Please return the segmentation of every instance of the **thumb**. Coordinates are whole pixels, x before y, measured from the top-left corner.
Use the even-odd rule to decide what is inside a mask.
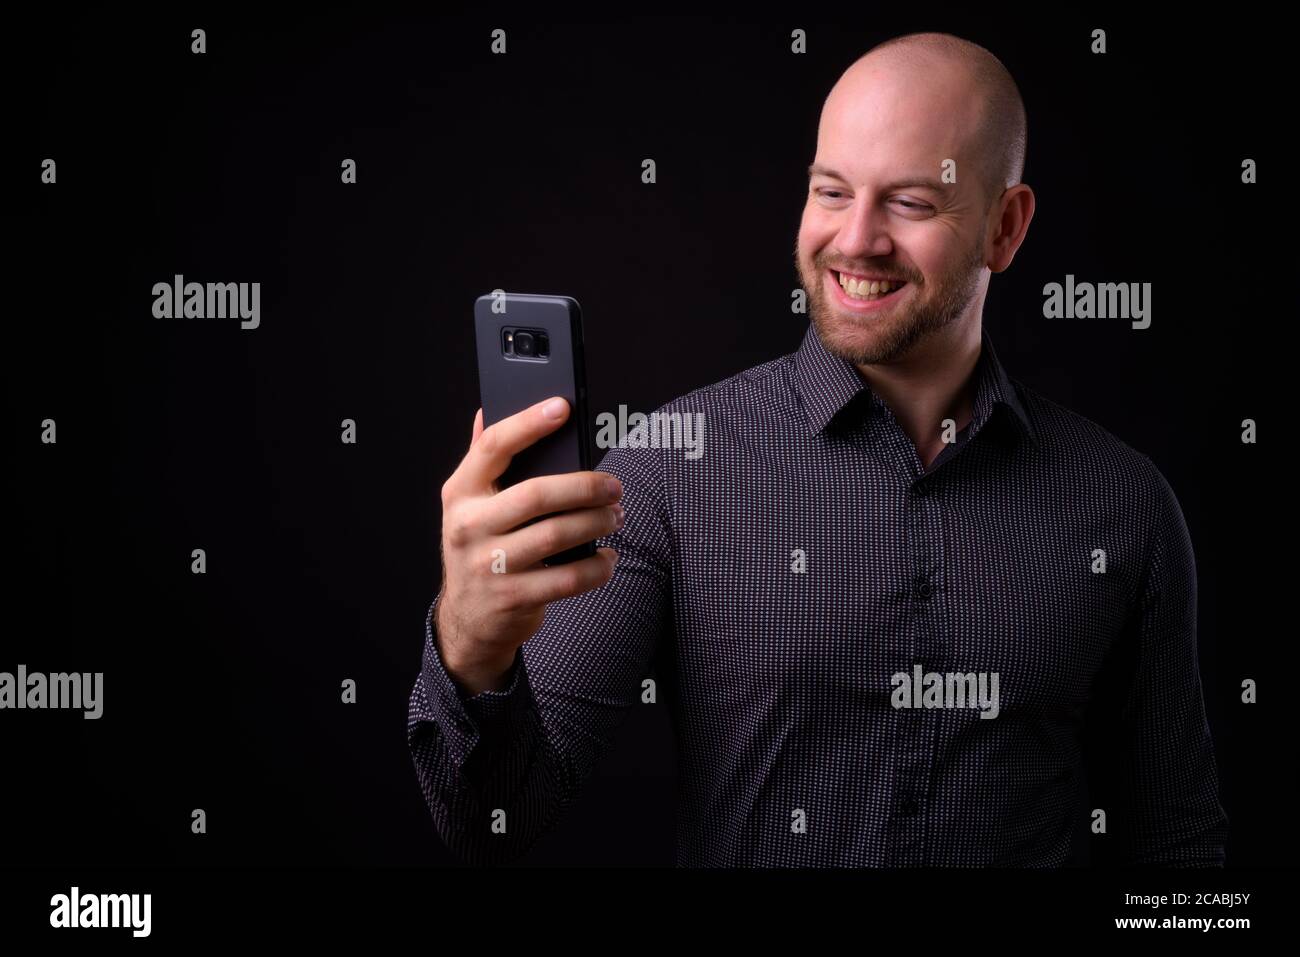
[[[482,408],[478,408],[473,427],[471,442],[471,448],[479,438],[484,430],[483,421],[483,413]]]

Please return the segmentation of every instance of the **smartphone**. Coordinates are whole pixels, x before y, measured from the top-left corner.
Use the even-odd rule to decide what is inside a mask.
[[[570,404],[570,414],[562,427],[516,455],[498,483],[501,490],[531,477],[591,470],[591,457],[580,303],[568,296],[495,292],[478,297],[474,307],[480,393],[484,428],[551,396],[563,396]],[[543,559],[546,565],[563,564],[597,554],[594,540]]]

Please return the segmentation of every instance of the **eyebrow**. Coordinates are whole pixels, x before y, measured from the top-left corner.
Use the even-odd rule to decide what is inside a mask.
[[[884,189],[888,191],[897,189],[918,187],[930,189],[942,195],[947,195],[949,185],[932,178],[921,176],[909,176],[885,184]],[[810,180],[813,176],[821,175],[838,179],[845,182],[849,181],[847,177],[835,170],[813,163],[808,168],[808,173]]]

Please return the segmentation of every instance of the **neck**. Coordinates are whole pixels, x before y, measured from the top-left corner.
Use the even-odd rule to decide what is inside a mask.
[[[900,361],[886,364],[858,365],[858,369],[869,386],[887,405],[916,448],[923,464],[927,467],[943,448],[944,419],[955,420],[954,434],[967,426],[973,417],[974,391],[973,373],[981,351],[981,323],[978,315],[969,320],[953,324],[934,333],[918,344]]]

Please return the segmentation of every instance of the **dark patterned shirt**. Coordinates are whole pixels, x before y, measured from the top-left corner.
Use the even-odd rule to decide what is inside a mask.
[[[799,350],[672,401],[657,411],[703,414],[703,455],[663,447],[609,449],[598,467],[623,481],[625,525],[599,542],[621,553],[614,577],[602,588],[548,605],[542,627],[517,653],[505,688],[469,697],[447,676],[434,643],[435,601],[426,615],[423,666],[409,703],[408,741],[421,787],[442,840],[470,863],[505,862],[525,852],[571,800],[631,707],[668,707],[679,753],[677,862],[687,866],[1055,866],[1075,862],[1082,841],[1092,862],[1221,866],[1227,829],[1197,665],[1195,563],[1178,499],[1156,465],[1093,422],[1052,402],[1005,374],[985,331],[974,375],[973,419],[927,469],[891,411],[850,363],[827,353],[811,325]]]

